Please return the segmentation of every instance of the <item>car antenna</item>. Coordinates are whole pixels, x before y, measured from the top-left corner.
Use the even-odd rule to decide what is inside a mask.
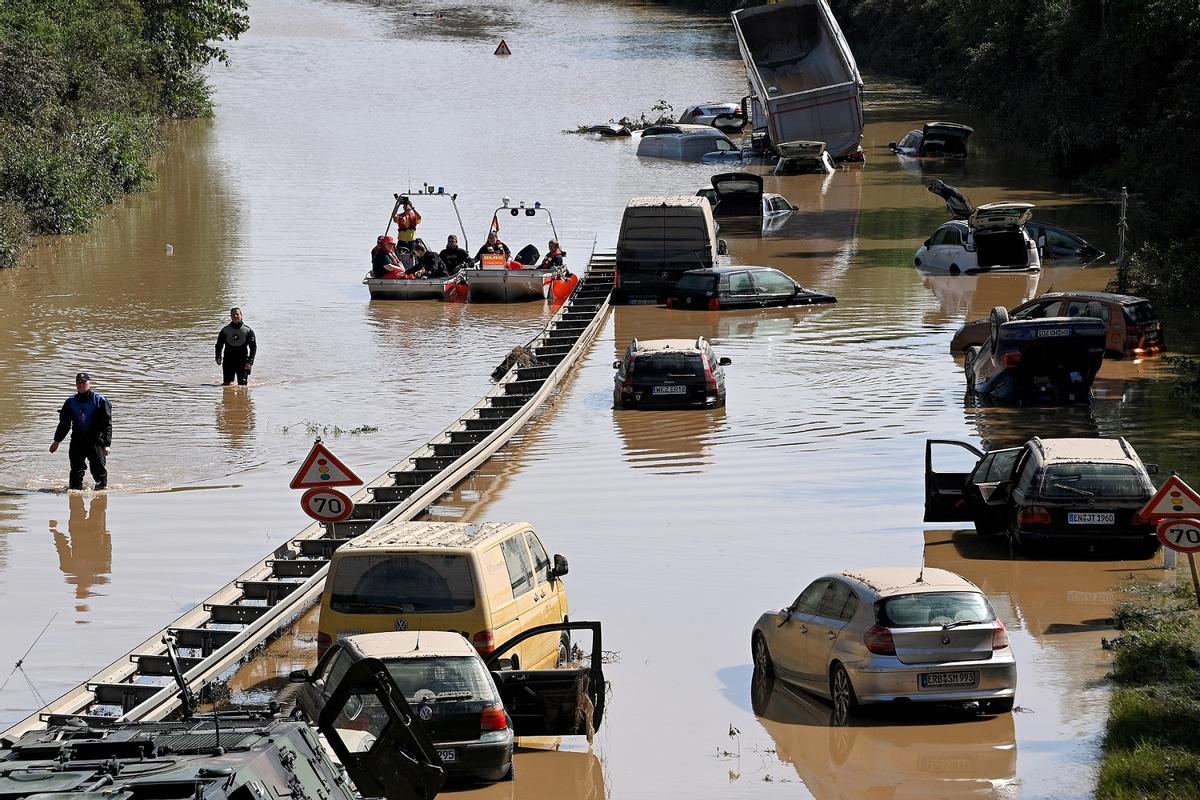
[[[923,547],[921,558],[921,565],[919,573],[915,583],[923,583],[923,575],[925,567],[925,552]]]

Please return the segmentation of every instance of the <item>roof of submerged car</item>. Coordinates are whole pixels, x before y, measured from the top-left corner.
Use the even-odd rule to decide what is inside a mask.
[[[945,591],[980,591],[975,585],[955,573],[942,569],[905,566],[903,567],[892,566],[847,570],[826,576],[852,580],[860,584],[878,596],[883,597],[905,594]]]
[[[1128,463],[1132,456],[1125,441],[1120,438],[1058,438],[1054,439],[1038,439],[1044,459],[1048,462],[1096,462],[1100,461]]]
[[[1047,292],[1021,304],[1025,305],[1046,299],[1061,298],[1075,298],[1116,303],[1123,305],[1131,305],[1139,303],[1148,302],[1146,298],[1135,296],[1099,291],[1066,291],[1062,292]]]
[[[751,270],[771,270],[775,271],[775,268],[757,265],[745,265],[731,266],[727,265],[700,269],[689,270],[683,274],[692,275],[718,275]]]
[[[424,547],[469,548],[491,537],[507,534],[517,523],[503,522],[466,523],[412,521],[392,523],[384,526],[379,530],[361,535],[337,550],[339,554],[350,553],[362,549],[394,547]]]
[[[642,354],[649,354],[663,352],[680,352],[697,353],[701,351],[697,348],[697,339],[660,339],[658,340],[637,340],[637,353]]]
[[[348,637],[342,640],[344,644],[355,651],[358,656],[383,659],[416,658],[476,655],[476,649],[461,634],[451,631],[395,631],[391,632],[364,634]]]

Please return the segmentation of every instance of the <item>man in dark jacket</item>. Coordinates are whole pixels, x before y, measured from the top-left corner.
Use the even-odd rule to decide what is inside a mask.
[[[235,306],[230,312],[231,323],[225,326],[218,335],[215,352],[217,364],[223,366],[223,385],[230,385],[236,376],[239,385],[246,385],[253,364],[257,349],[256,337],[251,328],[244,324],[241,310]]]
[[[89,373],[81,372],[76,375],[76,394],[66,400],[59,412],[60,419],[49,451],[55,454],[69,430],[72,434],[68,452],[70,464],[69,489],[82,490],[83,476],[89,465],[95,484],[95,490],[106,490],[107,481],[106,458],[110,451],[112,437],[111,404],[104,396],[92,391]]]
[[[453,235],[448,236],[446,248],[439,253],[439,257],[449,272],[456,272],[471,262],[471,258],[468,252],[459,245],[458,238]]]

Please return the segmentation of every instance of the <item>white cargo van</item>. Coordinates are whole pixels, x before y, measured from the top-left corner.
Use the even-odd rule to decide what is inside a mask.
[[[716,255],[725,255],[725,242],[717,239],[717,228],[710,203],[706,198],[695,196],[644,196],[632,198],[625,210],[617,245],[615,298],[619,301],[655,303],[664,302],[667,293],[686,270],[713,267]]]

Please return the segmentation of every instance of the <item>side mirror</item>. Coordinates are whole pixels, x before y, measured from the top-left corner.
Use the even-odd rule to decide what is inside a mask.
[[[775,616],[775,620],[780,627],[785,624],[790,620],[791,609],[785,607],[778,612]]]
[[[889,149],[893,150],[894,151],[897,147],[897,143],[895,142],[889,142],[888,145]]]
[[[1159,473],[1160,469],[1158,464],[1144,464],[1145,467],[1148,474],[1154,475]]]
[[[620,369],[622,362],[619,360],[615,361],[614,360],[613,365],[612,365],[614,369]]]
[[[731,358],[727,357],[720,357],[718,360],[718,364],[721,366],[727,366],[732,364]]]
[[[931,246],[931,238],[927,238],[924,242],[923,244],[926,248],[927,247]]]
[[[520,663],[518,654],[513,654],[513,655],[501,658],[496,661],[496,666],[501,670],[515,670],[520,669]]]
[[[558,553],[553,556],[553,563],[551,571],[551,577],[556,579],[569,573],[569,567],[567,559]]]
[[[726,240],[722,239],[718,239],[717,248],[717,254],[722,256],[728,254],[728,246]]]
[[[289,683],[304,683],[309,681],[311,677],[309,670],[305,669],[300,669],[289,672],[288,679]]]

